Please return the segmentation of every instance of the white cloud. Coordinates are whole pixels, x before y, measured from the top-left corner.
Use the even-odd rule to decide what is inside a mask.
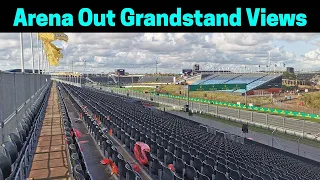
[[[320,35],[313,33],[304,34],[290,33],[66,33],[69,37],[69,42],[63,51],[64,57],[60,62],[60,66],[52,68],[56,70],[70,70],[72,61],[75,71],[82,71],[85,69],[95,72],[107,72],[112,71],[116,68],[125,68],[129,71],[142,72],[155,72],[155,62],[158,61],[158,65],[159,71],[176,72],[180,72],[182,68],[188,68],[194,63],[199,63],[202,67],[208,69],[219,68],[233,68],[237,67],[252,66],[255,70],[258,65],[265,66],[269,61],[269,57],[268,53],[270,52],[270,61],[274,63],[279,62],[298,68],[315,69],[320,69],[320,41],[315,41]],[[20,64],[20,46],[18,33],[0,34],[0,70],[19,68]],[[295,52],[277,46],[274,42],[280,40],[289,44],[295,42],[302,41],[316,47],[314,50],[307,52],[302,56],[298,56]],[[24,55],[26,63],[25,68],[31,68],[32,61],[30,43],[30,33],[24,33]],[[37,67],[38,54],[37,45],[34,34],[34,48],[36,63],[35,67]]]

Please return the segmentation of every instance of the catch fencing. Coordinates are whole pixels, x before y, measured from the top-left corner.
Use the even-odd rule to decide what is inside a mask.
[[[15,132],[18,127],[20,119],[21,120],[26,112],[42,93],[46,89],[45,87],[51,83],[50,75],[31,74],[25,73],[17,73],[1,72],[0,70],[0,136],[1,134],[0,143],[3,139],[9,132]]]

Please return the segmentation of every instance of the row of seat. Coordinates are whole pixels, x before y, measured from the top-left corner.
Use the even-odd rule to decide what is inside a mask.
[[[5,141],[1,144],[0,149],[0,179],[26,179],[30,170],[31,163],[33,158],[33,155],[37,145],[38,138],[42,124],[44,118],[45,110],[50,92],[50,88],[51,84],[48,84],[43,90],[37,97],[37,99],[33,100],[33,104],[26,111],[22,119],[18,123],[16,130],[5,137]]]
[[[131,140],[147,142],[151,148],[152,158],[151,162],[157,161],[165,165],[172,162],[176,170],[174,174],[178,177],[187,179],[198,178],[205,176],[210,179],[319,179],[319,167],[301,161],[284,155],[275,151],[251,144],[240,144],[215,134],[204,131],[200,128],[198,123],[167,113],[130,103],[127,97],[85,88],[66,85],[68,91],[76,97],[95,114],[100,115],[102,124],[114,131],[114,136],[121,140],[125,144]],[[163,168],[154,166],[150,163],[152,166],[151,170],[158,170]],[[104,118],[108,116],[110,120]]]
[[[73,103],[78,111],[83,112],[84,116],[85,124],[87,127],[89,131],[98,143],[99,146],[103,152],[105,157],[113,161],[116,165],[119,171],[119,174],[118,174],[120,178],[125,178],[129,180],[142,180],[141,176],[137,173],[134,170],[132,166],[129,162],[125,161],[123,155],[119,153],[116,147],[113,143],[108,137],[102,126],[100,126],[94,118],[79,105],[76,103],[74,99],[71,99]]]
[[[57,84],[58,89],[59,91],[58,96],[60,108],[64,125],[64,131],[66,143],[66,145],[68,149],[67,153],[69,158],[69,165],[72,172],[71,173],[74,179],[79,180],[83,180],[90,179],[90,177],[86,169],[85,159],[84,159],[81,151],[79,145],[78,140],[73,129],[64,100],[64,99],[61,93],[61,88],[59,88],[59,84]]]

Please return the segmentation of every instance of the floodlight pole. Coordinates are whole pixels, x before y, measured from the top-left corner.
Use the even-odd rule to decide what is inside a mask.
[[[25,64],[24,60],[24,56],[23,41],[23,33],[20,33],[20,41],[21,55],[21,71],[23,74],[25,70],[24,67],[25,69],[24,62]]]

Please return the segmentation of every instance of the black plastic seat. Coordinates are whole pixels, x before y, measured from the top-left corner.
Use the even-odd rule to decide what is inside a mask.
[[[9,157],[8,157],[4,154],[0,152],[0,170],[2,171],[2,175],[4,179],[8,178],[10,176],[11,172],[11,161]]]
[[[218,180],[228,180],[227,176],[225,175],[226,174],[217,170],[216,173],[215,179]]]
[[[273,179],[270,175],[263,172],[260,172],[260,176],[265,180],[273,180]]]
[[[219,162],[217,162],[217,170],[223,173],[226,173],[227,171],[227,167],[223,164]]]
[[[249,177],[247,178],[251,177],[251,174],[248,170],[241,167],[239,169],[242,176]]]
[[[230,177],[234,180],[241,180],[241,176],[239,172],[239,171],[234,170],[229,168],[228,171],[229,177]]]
[[[182,158],[185,162],[186,164],[190,165],[192,158],[191,154],[188,152],[183,151],[183,158]]]
[[[17,149],[17,150],[19,153],[22,148],[23,144],[19,136],[14,133],[10,133],[8,136],[10,141],[14,144],[16,145]]]
[[[264,180],[264,178],[263,178],[259,175],[253,174],[253,175],[252,179],[255,180]]]
[[[212,158],[207,156],[206,161],[206,163],[212,166],[213,168],[216,164],[216,161]]]
[[[203,167],[202,174],[203,174],[210,178],[211,180],[215,174],[215,172],[214,167],[206,163],[203,163]]]
[[[160,145],[157,150],[157,155],[158,159],[162,162],[164,162],[165,155],[165,151],[164,147]]]
[[[201,172],[202,165],[202,161],[198,158],[194,157],[193,160],[193,165],[197,171]]]
[[[162,168],[162,166],[158,159],[155,157],[154,158],[151,154],[152,160],[150,168],[151,173],[157,177],[159,177],[160,173],[159,175],[159,170],[163,169]]]
[[[7,141],[2,144],[3,147],[10,156],[11,160],[12,165],[16,160],[18,156],[18,153],[16,145],[9,141]]]
[[[182,159],[176,157],[175,162],[175,166],[174,164],[175,170],[175,172],[181,177],[183,177],[184,170],[185,166],[185,164]]]
[[[174,155],[170,152],[166,150],[165,159],[165,163],[166,165],[171,164],[173,164],[174,159]]]
[[[228,168],[229,168],[235,171],[239,171],[239,169],[237,165],[231,162],[228,162]]]
[[[161,180],[174,180],[174,175],[172,171],[168,168],[167,167],[163,167],[162,170]]]
[[[186,165],[185,170],[184,179],[189,180],[193,180],[197,177],[197,173],[196,169],[192,166],[188,165]]]
[[[178,147],[177,146],[174,154],[174,155],[179,158],[182,158],[183,152],[182,148]]]
[[[198,180],[211,180],[209,177],[201,173],[198,173]]]
[[[83,171],[80,165],[76,165],[73,169],[74,169],[74,175],[76,180],[85,180],[86,179]]]
[[[4,180],[4,178],[1,168],[0,169],[0,180]]]
[[[129,168],[127,164],[125,165],[126,169],[126,180],[136,180],[137,178],[137,174],[130,168]]]

